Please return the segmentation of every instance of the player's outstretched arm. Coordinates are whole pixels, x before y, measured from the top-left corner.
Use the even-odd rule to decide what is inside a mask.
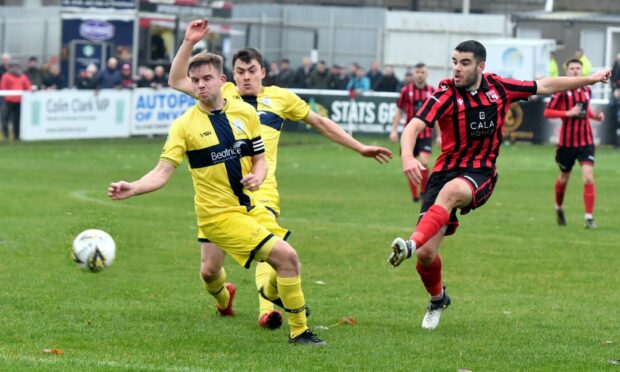
[[[256,191],[260,186],[263,182],[266,176],[267,172],[267,166],[265,158],[263,153],[252,156],[252,161],[253,165],[252,168],[252,172],[247,174],[242,178],[241,182],[245,188],[251,191]]]
[[[605,69],[588,76],[572,77],[554,77],[544,78],[536,81],[537,85],[537,90],[536,94],[542,95],[546,95],[594,84],[601,82],[603,83],[607,83],[611,75],[611,70]]]
[[[208,25],[208,21],[205,19],[198,19],[190,22],[187,29],[182,43],[171,65],[168,82],[171,87],[177,90],[192,96],[194,95],[191,81],[187,75],[187,71],[194,46],[205,37],[209,30]]]
[[[420,183],[422,178],[421,170],[426,169],[418,160],[414,158],[413,153],[417,137],[427,125],[421,120],[413,117],[401,134],[401,158],[403,167],[403,171],[408,178],[416,185]]]
[[[163,187],[170,179],[176,168],[170,163],[163,161],[159,161],[155,168],[154,168],[137,181],[132,182],[120,181],[111,183],[108,189],[108,196],[114,200],[121,200],[129,198],[133,196],[139,195],[155,191]]]
[[[357,152],[363,156],[373,158],[380,163],[387,163],[392,157],[392,152],[386,148],[378,146],[369,146],[361,143],[352,137],[337,124],[330,119],[319,115],[311,111],[304,120],[304,121],[320,132],[320,133],[334,142],[349,148]]]

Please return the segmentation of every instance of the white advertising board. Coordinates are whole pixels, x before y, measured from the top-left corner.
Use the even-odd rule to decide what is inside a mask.
[[[148,88],[142,88],[133,90],[132,111],[130,130],[131,135],[167,134],[171,123],[188,109],[196,104],[196,100],[192,97],[174,90],[170,88],[155,90]]]
[[[64,90],[60,91],[25,92],[22,97],[21,118],[21,139],[28,140],[76,139],[83,138],[108,138],[129,137],[129,131],[130,109],[129,105],[131,92],[127,91],[108,90],[94,91]]]

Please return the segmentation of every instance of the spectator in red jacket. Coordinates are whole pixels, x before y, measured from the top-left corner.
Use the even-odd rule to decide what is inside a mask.
[[[9,122],[13,123],[13,135],[15,140],[18,140],[20,135],[20,121],[21,95],[9,96],[4,97],[6,106],[6,109],[2,118],[2,134],[5,139],[9,139]],[[0,90],[12,90],[27,91],[31,90],[31,84],[27,76],[22,74],[20,66],[18,63],[11,63],[8,72],[3,74],[0,80]]]

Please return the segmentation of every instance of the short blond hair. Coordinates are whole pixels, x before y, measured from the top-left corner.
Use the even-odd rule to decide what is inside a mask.
[[[199,67],[203,65],[210,65],[214,68],[221,74],[223,74],[223,58],[220,56],[212,53],[206,52],[201,52],[190,58],[187,73],[188,77],[190,72],[194,68]]]

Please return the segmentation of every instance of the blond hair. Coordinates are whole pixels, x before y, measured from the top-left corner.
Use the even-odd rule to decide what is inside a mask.
[[[206,52],[200,52],[192,57],[189,62],[187,73],[188,77],[190,72],[194,68],[199,67],[203,65],[210,65],[214,68],[221,74],[223,74],[223,58],[220,56],[212,53]]]

